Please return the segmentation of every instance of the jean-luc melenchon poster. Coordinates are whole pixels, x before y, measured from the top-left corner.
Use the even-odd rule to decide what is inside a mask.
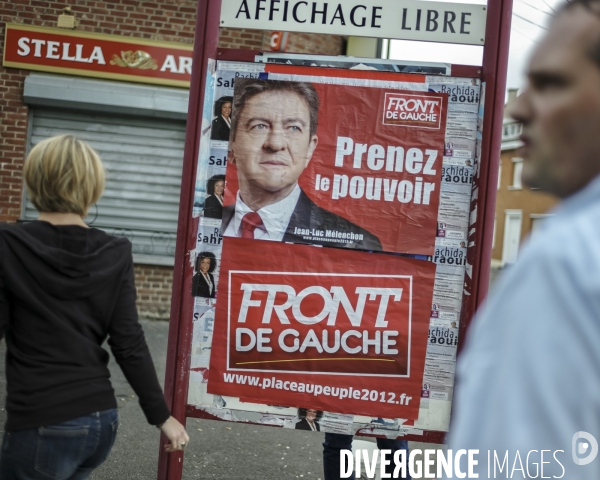
[[[274,242],[270,243],[242,238],[226,238],[224,245],[207,392],[240,397],[249,401],[273,403],[274,399],[281,405],[304,406],[320,410],[370,415],[376,412],[380,417],[414,419],[418,417],[429,326],[429,315],[436,264],[397,256]]]
[[[222,231],[225,237],[241,237],[359,249],[432,255],[435,243],[441,179],[448,96],[444,93],[409,91],[369,87],[253,79],[239,79],[234,90]],[[251,212],[259,215],[242,220]]]

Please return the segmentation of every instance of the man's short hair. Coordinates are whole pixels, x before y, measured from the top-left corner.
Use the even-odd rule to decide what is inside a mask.
[[[40,142],[32,149],[27,158],[24,167],[24,175],[29,198],[39,212],[74,213],[84,217],[90,208],[101,196],[105,186],[105,172],[104,167],[97,153],[85,142],[78,139],[72,135],[61,135],[46,139]]]
[[[310,137],[316,134],[318,123],[319,97],[313,85],[306,82],[281,81],[265,80],[249,78],[236,80],[236,82],[231,121],[231,138],[235,139],[239,119],[248,101],[253,97],[259,94],[269,92],[289,92],[298,95],[307,105],[309,111],[310,121]]]
[[[570,11],[576,8],[581,7],[587,10],[591,13],[595,15],[600,19],[600,0],[568,0],[557,13],[559,14],[565,11]],[[593,62],[595,62],[600,69],[600,31],[598,37],[588,48],[588,54]]]

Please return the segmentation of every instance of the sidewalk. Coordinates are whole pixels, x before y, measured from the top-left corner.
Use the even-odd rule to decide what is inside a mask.
[[[191,440],[184,457],[184,480],[285,480],[289,479],[322,480],[322,448],[323,434],[278,428],[202,420],[188,419],[187,428]],[[107,461],[91,475],[91,480],[155,480],[157,470],[159,431],[147,424],[136,397],[117,365],[111,357],[110,370],[119,408],[120,422],[119,433],[113,449]],[[168,322],[141,320],[160,380],[164,381],[168,327]],[[5,342],[0,343],[0,405],[4,406],[6,389],[5,372]],[[0,411],[0,433],[7,417],[3,407]],[[427,448],[424,444],[411,444],[411,448]],[[361,436],[361,440],[374,441]]]
[[[184,459],[184,480],[278,480],[302,478],[315,480],[322,479],[322,434],[267,427],[211,421],[188,419],[187,427],[191,440]],[[119,406],[120,423],[119,432],[115,445],[107,461],[91,476],[91,480],[131,480],[136,479],[151,480],[156,479],[159,433],[156,428],[148,425],[131,388],[126,381],[118,366],[111,357],[110,367],[113,385]],[[150,347],[160,380],[164,380],[168,329],[168,323],[143,320],[142,324]],[[4,409],[6,389],[5,368],[6,342],[0,342],[0,433],[7,417]]]

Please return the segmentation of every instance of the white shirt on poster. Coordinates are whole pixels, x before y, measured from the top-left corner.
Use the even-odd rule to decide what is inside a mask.
[[[284,235],[301,193],[300,187],[296,184],[295,188],[288,196],[276,203],[263,207],[257,211],[263,221],[263,226],[257,228],[254,232],[254,238],[257,239],[275,241],[282,241]],[[234,216],[225,230],[224,236],[237,237],[241,237],[241,226],[242,218],[248,213],[254,212],[242,200],[238,191],[236,199]]]

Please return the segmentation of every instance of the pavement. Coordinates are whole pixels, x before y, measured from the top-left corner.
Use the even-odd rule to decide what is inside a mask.
[[[322,479],[322,448],[323,434],[263,426],[239,424],[216,421],[188,419],[187,426],[190,442],[185,452],[183,480],[245,480]],[[91,475],[90,480],[122,480],[137,479],[152,480],[156,479],[160,433],[155,427],[148,425],[138,404],[138,400],[112,357],[109,367],[119,407],[120,425],[116,441],[108,460]],[[141,320],[159,377],[164,380],[168,329],[168,322]],[[6,389],[5,372],[5,342],[0,343],[0,405],[4,406]],[[0,425],[5,425],[6,413],[3,407],[0,411]]]
[[[206,420],[187,419],[187,430],[191,440],[184,456],[183,480],[285,480],[290,479],[323,480],[322,451],[323,434],[319,433],[271,427]],[[119,430],[115,444],[108,459],[91,475],[90,480],[124,480],[137,479],[156,480],[160,434],[155,427],[148,425],[138,403],[138,399],[124,377],[112,355],[110,363],[111,379],[118,403],[120,421]],[[151,351],[159,379],[164,380],[169,322],[141,320],[148,344]],[[0,405],[4,406],[6,389],[5,366],[6,343],[0,341]],[[6,419],[6,410],[0,406],[0,434]],[[434,446],[410,442],[410,448],[431,448]],[[359,437],[362,441],[375,442],[372,438]]]
[[[183,480],[282,480],[293,479],[322,480],[322,448],[323,434],[271,427],[205,420],[188,419],[186,425],[190,440],[184,459]],[[156,480],[160,432],[155,427],[148,425],[138,404],[138,400],[112,356],[110,363],[111,378],[117,399],[120,419],[119,433],[108,460],[91,475],[90,480],[124,480],[137,479]],[[165,378],[166,353],[168,333],[168,322],[145,320],[141,320],[160,381]],[[4,406],[6,389],[5,368],[6,342],[0,342],[0,405]],[[0,407],[0,433],[2,433],[6,417],[5,409]],[[431,448],[435,446],[410,442],[410,448]],[[494,268],[490,279],[493,286],[499,272]],[[360,440],[375,441],[362,436]]]

